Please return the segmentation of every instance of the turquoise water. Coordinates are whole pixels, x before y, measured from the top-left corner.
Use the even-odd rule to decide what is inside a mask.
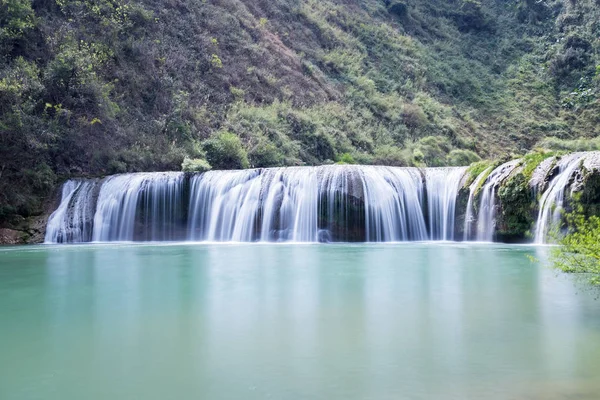
[[[0,248],[0,399],[462,399],[600,399],[600,301],[568,279],[529,261],[527,255],[537,255],[535,248],[499,245],[410,243],[383,245],[111,245],[10,247]]]

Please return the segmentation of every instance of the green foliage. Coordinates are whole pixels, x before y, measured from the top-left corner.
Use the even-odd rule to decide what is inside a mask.
[[[212,169],[211,165],[207,161],[203,159],[193,159],[186,157],[183,162],[181,167],[183,172],[200,173],[206,172]]]
[[[207,160],[210,165],[217,169],[221,169],[225,170],[232,169],[244,169],[250,166],[247,153],[242,144],[241,140],[234,134],[227,132],[222,132],[205,141],[203,145]]]
[[[600,137],[592,138],[564,139],[553,137],[548,137],[539,142],[537,146],[541,148],[556,151],[562,151],[564,152],[568,151],[572,152],[577,151],[595,151],[600,150]]]
[[[373,158],[372,163],[376,165],[395,166],[403,167],[411,165],[410,160],[410,155],[404,150],[398,147],[394,146],[385,145],[376,148],[374,154]]]
[[[438,136],[429,136],[420,140],[417,145],[415,152],[415,158],[417,162],[429,166],[433,166],[433,167],[446,165],[446,156],[450,151],[452,146],[448,138]]]
[[[268,142],[266,139],[262,139],[250,150],[249,154],[250,166],[258,168],[279,167],[284,166],[285,158],[284,154],[272,143]]]
[[[223,68],[223,64],[222,61],[218,55],[214,54],[212,54],[211,59],[211,64],[216,68]]]
[[[469,177],[467,181],[467,185],[469,185],[478,178],[477,177],[487,170],[491,170],[494,165],[489,161],[485,160],[483,161],[479,161],[474,163],[470,165],[467,171]]]
[[[343,154],[339,156],[337,160],[337,164],[356,164],[356,162],[353,156],[349,153],[343,153]]]
[[[489,23],[488,19],[483,10],[481,2],[477,0],[463,0],[459,11],[453,15],[455,20],[456,20],[458,27],[461,31],[479,31],[485,29]]]
[[[532,176],[535,169],[546,159],[556,155],[556,153],[552,151],[547,151],[545,146],[541,146],[542,150],[537,150],[529,153],[525,155],[522,159],[522,175],[528,180],[530,180]]]
[[[512,241],[522,241],[529,233],[534,221],[534,217],[532,213],[535,200],[532,195],[529,186],[529,179],[522,171],[512,177],[501,185],[498,191],[498,196],[502,205],[502,214],[499,218],[499,235],[503,240]]]
[[[586,39],[576,34],[572,34],[564,39],[564,41],[559,51],[554,56],[550,63],[550,71],[556,78],[564,78],[569,76],[574,72],[582,70],[589,66],[592,59],[592,44]]]
[[[31,6],[31,0],[1,0],[0,5],[0,54],[4,55],[12,52],[15,46],[23,40],[25,35],[35,27],[36,20],[34,12]]]
[[[567,224],[570,227],[568,232],[559,240],[559,247],[552,250],[552,259],[554,266],[565,273],[581,275],[591,284],[596,286],[600,286],[600,217],[596,216],[587,217],[583,214],[581,209],[580,209],[566,215]]]
[[[592,83],[590,78],[582,77],[577,88],[563,97],[562,102],[562,107],[566,109],[578,111],[579,110],[584,109],[596,100],[598,92],[596,88]]]
[[[548,2],[544,1],[532,0],[518,0],[517,5],[517,18],[522,22],[526,22],[532,24],[536,24],[541,22],[547,19],[552,15],[552,11],[549,6]]]
[[[481,158],[474,152],[470,150],[454,149],[448,154],[447,159],[447,165],[454,166],[468,166],[472,164],[481,160]]]
[[[389,1],[387,8],[390,13],[394,14],[399,17],[403,17],[407,15],[408,11],[408,5],[406,1],[398,0],[391,0],[393,1]]]

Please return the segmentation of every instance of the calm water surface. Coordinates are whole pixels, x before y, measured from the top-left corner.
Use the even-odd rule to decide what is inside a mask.
[[[600,302],[569,280],[527,260],[527,254],[537,254],[534,248],[496,245],[412,244],[385,245],[116,245],[9,247],[0,248],[0,399],[78,399],[500,399],[600,399]]]

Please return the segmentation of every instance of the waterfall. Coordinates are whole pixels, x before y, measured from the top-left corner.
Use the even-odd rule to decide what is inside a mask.
[[[425,170],[425,177],[427,189],[427,197],[430,239],[435,240],[454,240],[455,222],[455,212],[456,200],[460,184],[466,170],[466,168],[429,168]]]
[[[92,180],[84,181],[69,180],[63,186],[62,190],[61,203],[57,209],[50,217],[48,221],[45,237],[45,242],[50,243],[63,243],[70,242],[74,243],[91,241],[94,210],[94,193],[97,188],[97,181]]]
[[[257,224],[258,212],[258,202],[262,185],[261,184],[262,177],[259,170],[242,170],[240,171],[212,171],[193,177],[191,183],[190,215],[188,239],[196,241],[206,240],[213,241],[252,241],[254,237],[254,231]]]
[[[276,241],[310,242],[327,241],[364,241],[453,240],[456,197],[466,168],[444,168],[426,169],[347,165],[338,166],[274,168],[233,171],[210,171],[202,174],[164,173],[145,173],[114,175],[99,181],[70,181],[64,184],[61,203],[49,220],[45,242],[170,241],[180,240],[199,241],[267,242]]]
[[[67,242],[68,235],[67,230],[69,225],[67,220],[69,204],[75,191],[79,187],[80,183],[69,179],[63,186],[62,189],[61,201],[59,207],[53,212],[49,218],[46,229],[45,238],[45,243],[58,243]]]
[[[101,186],[94,218],[93,241],[131,241],[135,240],[166,241],[176,239],[177,220],[183,213],[182,194],[183,184],[183,173],[142,173],[140,174],[128,174],[112,176],[106,179]],[[144,228],[136,229],[139,224]]]
[[[366,241],[390,241],[427,240],[428,236],[422,209],[423,189],[423,179],[418,170],[380,167],[368,167],[361,170],[361,179],[363,187],[365,210]]]
[[[470,240],[472,236],[472,225],[475,220],[474,209],[473,204],[474,198],[478,188],[480,188],[482,182],[489,174],[493,167],[489,167],[479,174],[469,187],[469,194],[466,211],[464,224],[463,235],[463,240],[466,241]]]
[[[492,242],[494,236],[496,225],[496,215],[497,211],[496,198],[496,191],[501,182],[507,178],[517,166],[521,160],[514,160],[501,165],[491,172],[487,178],[481,190],[479,210],[478,209],[477,231],[476,240],[482,242]]]
[[[546,236],[551,225],[558,223],[560,220],[565,198],[565,192],[573,175],[585,158],[587,153],[574,153],[566,156],[559,160],[557,164],[558,172],[556,176],[551,180],[547,188],[543,193],[539,202],[539,209],[534,238],[535,243],[542,244],[546,242]]]

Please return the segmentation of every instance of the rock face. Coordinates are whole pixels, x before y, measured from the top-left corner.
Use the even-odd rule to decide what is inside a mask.
[[[534,193],[538,193],[542,192],[544,188],[547,183],[547,178],[554,167],[556,163],[557,158],[553,156],[545,159],[535,168],[533,172],[529,183],[531,188],[533,189]]]
[[[27,239],[24,236],[24,232],[19,231],[10,229],[2,228],[4,229],[0,229],[0,244],[13,245],[22,244],[27,243]]]
[[[21,220],[14,228],[0,228],[0,245],[31,244],[38,244],[44,242],[44,235],[49,214],[50,213]]]

